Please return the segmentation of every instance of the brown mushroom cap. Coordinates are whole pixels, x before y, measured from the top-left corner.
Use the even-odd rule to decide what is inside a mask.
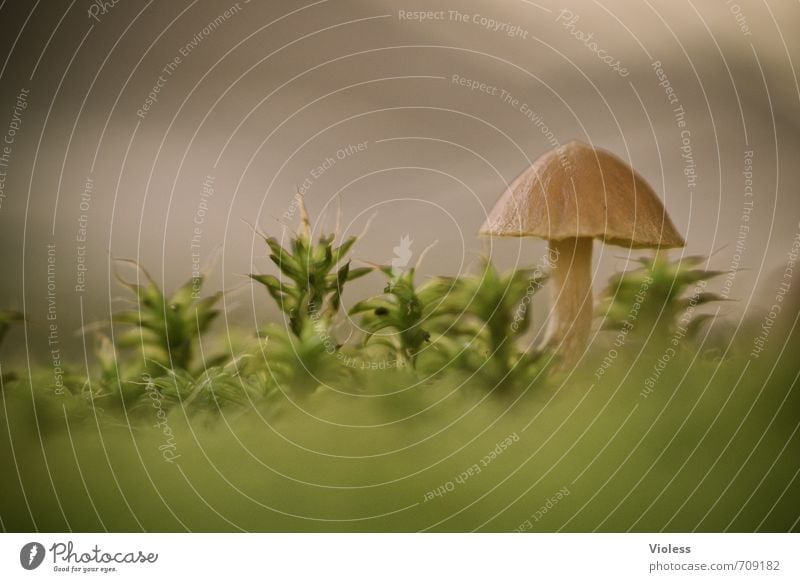
[[[550,240],[560,240],[577,237],[590,237],[600,239],[607,243],[632,248],[672,248],[685,246],[684,240],[675,228],[658,197],[645,180],[626,163],[610,152],[573,141],[546,153],[537,159],[532,166],[517,177],[499,199],[481,228],[480,233],[494,236],[532,236]]]

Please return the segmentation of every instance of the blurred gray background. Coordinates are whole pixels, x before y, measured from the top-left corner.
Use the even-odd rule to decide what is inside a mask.
[[[30,325],[5,349],[47,351],[48,244],[54,244],[56,319],[64,351],[83,353],[78,329],[83,322],[107,318],[123,291],[112,278],[112,256],[137,258],[170,290],[217,257],[207,289],[234,289],[227,297],[229,322],[252,328],[269,316],[266,293],[249,285],[243,274],[270,269],[263,244],[249,225],[274,234],[296,223],[292,193],[302,188],[317,228],[334,228],[336,206],[341,203],[344,233],[360,233],[373,213],[374,221],[354,253],[356,259],[388,264],[403,236],[411,238],[411,263],[434,241],[421,272],[453,274],[469,269],[485,250],[502,266],[535,264],[544,253],[544,243],[530,239],[486,242],[475,235],[485,215],[509,181],[552,145],[578,139],[609,149],[628,161],[653,185],[688,244],[685,253],[711,255],[710,267],[736,271],[727,284],[727,313],[743,316],[771,302],[777,277],[783,274],[800,218],[797,185],[800,174],[799,3],[791,2],[458,1],[178,2],[120,1],[104,8],[87,0],[36,2],[7,0],[0,4],[1,77],[0,132],[10,139],[0,212],[3,271],[0,308],[25,308]],[[596,290],[600,292],[609,273],[626,267],[630,252],[596,243]],[[351,299],[380,292],[384,283],[371,275],[346,292]],[[652,63],[659,61],[677,100],[672,105]],[[745,155],[752,151],[752,197],[745,196]],[[485,83],[485,91],[468,89],[455,78]],[[81,263],[85,266],[85,289],[76,291]],[[679,127],[674,108],[685,110],[685,127]],[[416,11],[433,11],[423,22],[408,14]],[[22,90],[29,90],[24,110],[17,101]],[[82,196],[88,178],[92,180],[91,199]],[[753,200],[752,213],[743,219],[745,203]],[[213,182],[213,195],[203,191],[203,182]]]

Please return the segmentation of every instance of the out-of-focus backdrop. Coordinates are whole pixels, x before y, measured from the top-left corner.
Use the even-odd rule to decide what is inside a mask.
[[[333,228],[341,205],[343,233],[360,233],[373,214],[372,224],[353,255],[365,261],[388,263],[399,254],[412,262],[432,243],[421,272],[451,274],[468,269],[484,251],[503,266],[537,263],[545,244],[531,239],[488,242],[477,237],[477,229],[504,186],[543,152],[575,138],[611,150],[630,162],[655,188],[688,244],[685,253],[711,255],[709,267],[731,272],[715,289],[734,300],[723,308],[742,317],[770,304],[799,230],[800,89],[798,82],[800,8],[796,2],[528,1],[245,1],[216,0],[167,2],[81,0],[34,2],[10,1],[0,3],[0,173],[0,233],[2,249],[1,307],[25,308],[29,325],[14,332],[10,351],[47,351],[49,326],[55,320],[64,352],[81,354],[80,324],[107,318],[122,292],[113,277],[112,257],[136,258],[170,289],[210,265],[209,288],[233,289],[226,299],[228,321],[254,326],[268,315],[263,289],[251,289],[243,274],[268,269],[264,245],[253,228],[276,234],[299,218],[292,194],[302,190],[317,228]],[[629,251],[596,244],[596,286],[627,264]],[[377,293],[381,284],[367,278],[347,291]]]

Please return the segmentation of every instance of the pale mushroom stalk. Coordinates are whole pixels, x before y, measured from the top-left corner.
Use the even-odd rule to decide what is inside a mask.
[[[551,290],[553,303],[542,348],[559,354],[559,368],[568,368],[581,357],[591,332],[593,304],[591,263],[593,239],[630,249],[646,248],[661,249],[683,247],[684,241],[670,220],[659,198],[646,181],[628,164],[610,152],[573,141],[542,155],[510,184],[490,213],[481,229],[482,234],[504,237],[536,237],[549,241],[551,255]]]
[[[593,239],[589,237],[574,237],[561,240],[549,240],[550,257],[555,257],[550,273],[550,289],[552,304],[547,330],[541,348],[557,350],[563,353],[580,353],[591,330],[593,314],[592,279],[591,270]]]

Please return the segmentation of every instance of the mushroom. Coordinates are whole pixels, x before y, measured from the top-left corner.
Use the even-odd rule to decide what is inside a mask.
[[[591,328],[593,306],[591,264],[593,239],[597,238],[606,243],[631,248],[672,248],[684,246],[685,242],[672,223],[659,199],[647,182],[626,163],[611,153],[576,141],[572,141],[541,156],[526,170],[514,180],[498,200],[481,229],[480,234],[505,237],[538,237],[549,241],[552,306],[547,329],[541,347],[558,352],[562,365],[574,363],[585,348]]]

